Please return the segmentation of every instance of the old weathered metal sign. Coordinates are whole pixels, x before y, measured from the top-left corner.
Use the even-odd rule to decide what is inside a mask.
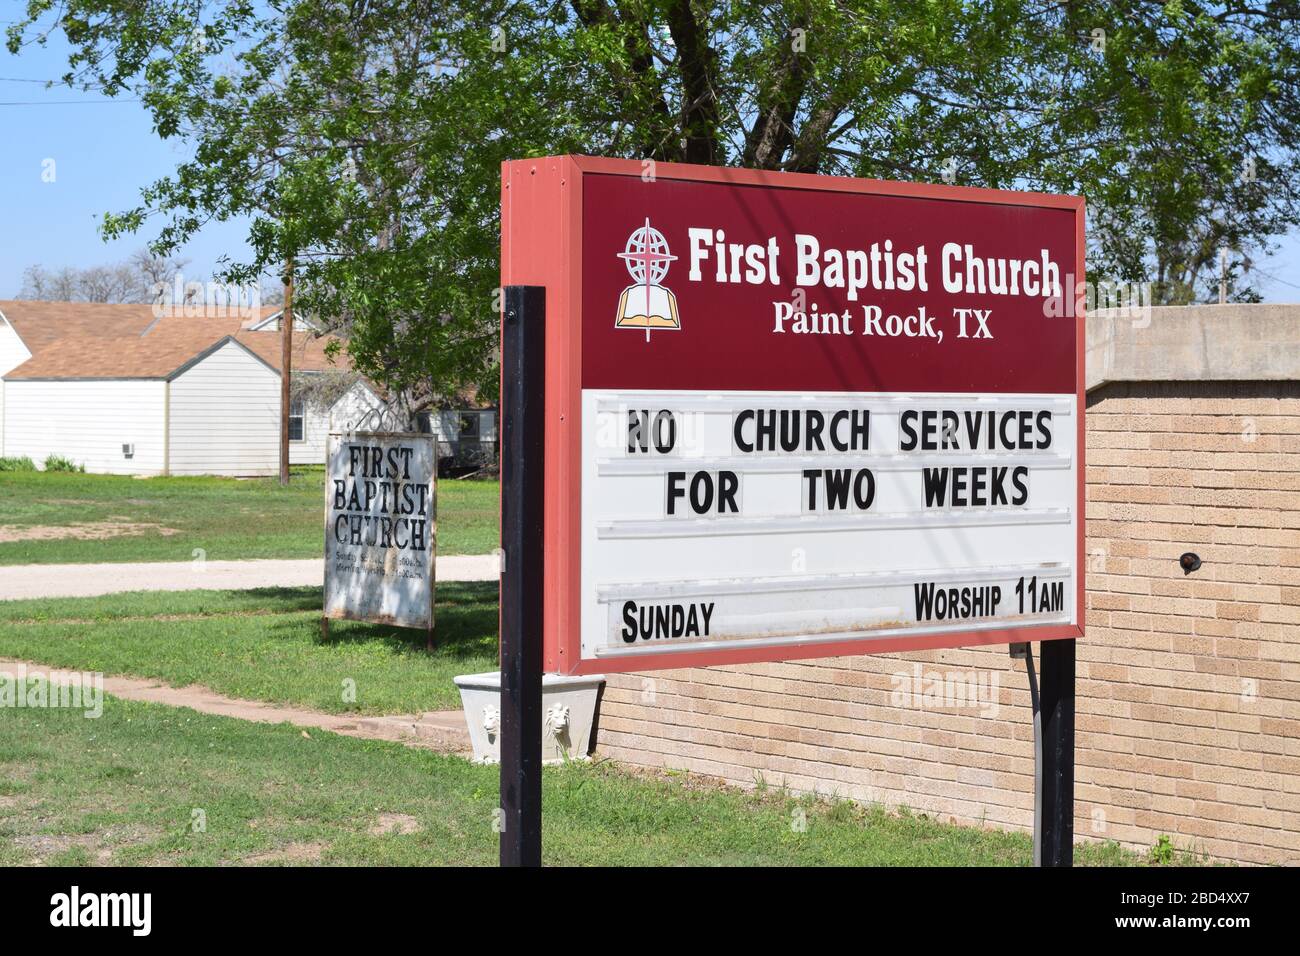
[[[350,433],[329,435],[325,497],[325,564],[324,617],[358,620],[432,630],[436,543],[436,447],[432,435],[412,433]]]

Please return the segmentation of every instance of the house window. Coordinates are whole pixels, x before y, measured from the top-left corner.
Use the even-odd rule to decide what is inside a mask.
[[[480,437],[479,426],[480,415],[476,412],[469,412],[467,413],[461,413],[459,417],[459,428],[458,435],[461,440],[476,440]]]
[[[304,440],[304,404],[301,399],[291,400],[288,425],[289,437],[290,442],[299,442]]]

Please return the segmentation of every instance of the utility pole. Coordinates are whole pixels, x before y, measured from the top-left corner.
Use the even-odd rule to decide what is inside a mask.
[[[1227,276],[1229,249],[1225,246],[1220,248],[1219,254],[1220,270],[1219,297],[1219,304],[1223,305],[1227,303]]]
[[[293,306],[294,258],[291,254],[286,261],[284,279],[284,299],[281,323],[281,409],[280,432],[280,460],[279,479],[282,486],[289,485],[289,423],[291,407],[291,384],[293,333]]]

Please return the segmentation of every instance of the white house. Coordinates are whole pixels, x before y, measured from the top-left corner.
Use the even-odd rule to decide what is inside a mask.
[[[0,457],[29,457],[39,466],[50,453],[64,456],[95,472],[149,475],[173,474],[271,475],[278,471],[280,396],[280,338],[276,310],[266,309],[253,323],[231,318],[155,317],[150,305],[0,301]],[[383,405],[372,388],[360,381],[326,413],[302,407],[291,409],[291,463],[324,463],[327,433],[365,426],[366,414]],[[298,331],[294,337],[293,374],[319,374],[336,367],[325,354],[326,340]]]

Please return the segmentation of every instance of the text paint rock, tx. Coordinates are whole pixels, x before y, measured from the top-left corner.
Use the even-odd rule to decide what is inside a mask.
[[[329,437],[325,515],[325,616],[426,629],[432,629],[436,530],[436,480],[434,439],[431,435],[403,433],[353,433]]]
[[[503,284],[545,285],[547,312],[545,656],[548,671],[592,673],[1076,637],[1082,634],[1083,317],[1077,301],[1083,278],[1083,202],[1078,198],[574,157],[509,162],[503,169]]]

